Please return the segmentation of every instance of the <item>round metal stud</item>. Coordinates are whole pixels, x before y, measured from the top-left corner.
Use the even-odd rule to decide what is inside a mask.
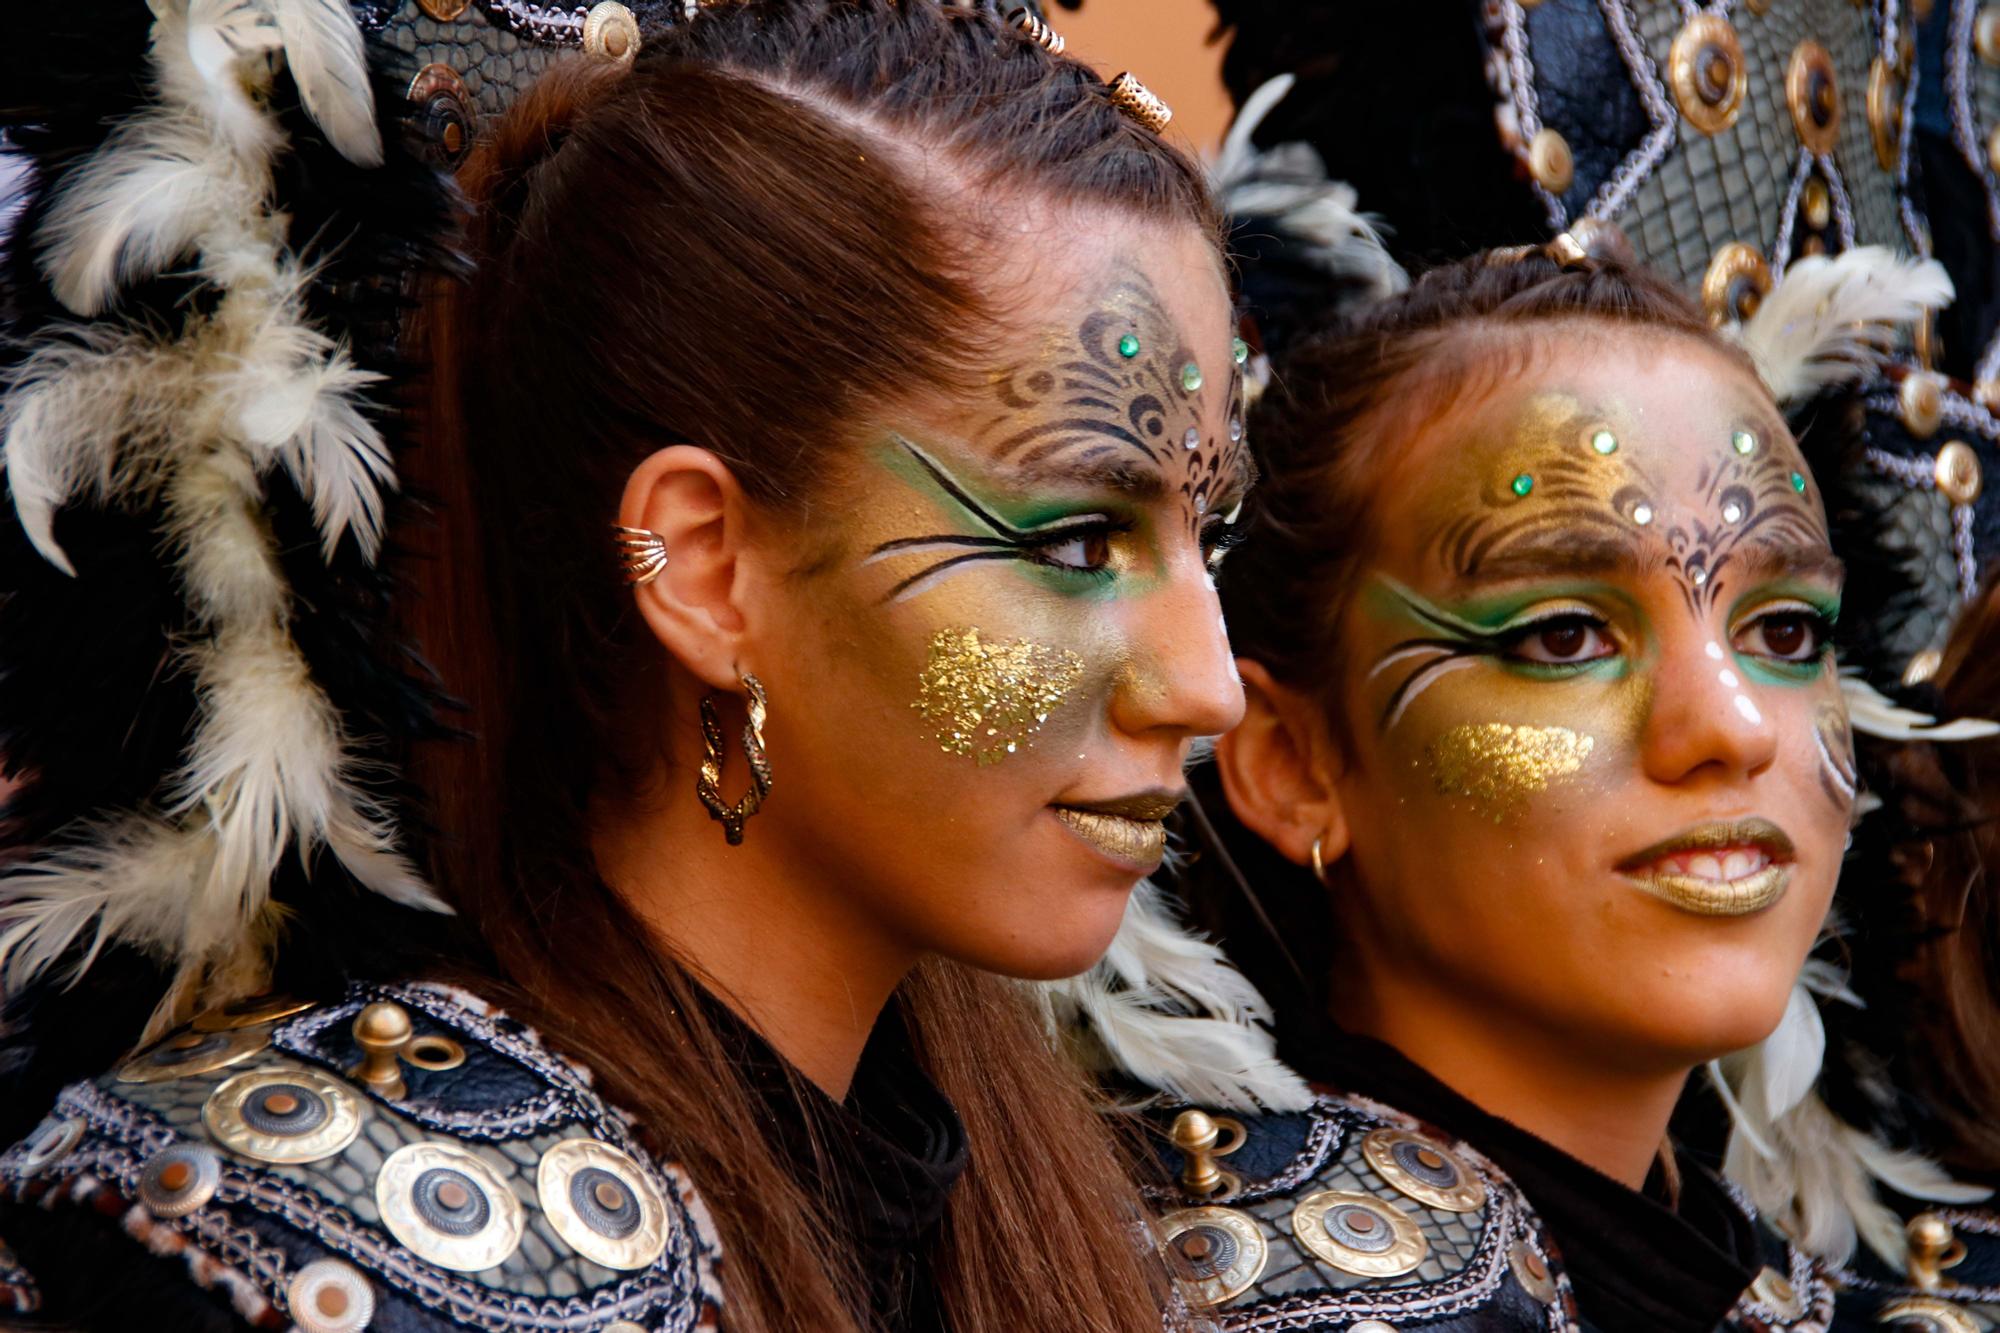
[[[1703,134],[1712,135],[1733,124],[1741,108],[1747,86],[1747,68],[1735,28],[1718,14],[1702,13],[1689,20],[1676,35],[1668,59],[1669,82],[1680,111],[1688,123]]]
[[[1837,140],[1840,111],[1840,98],[1833,59],[1825,47],[1818,42],[1809,39],[1799,43],[1792,52],[1786,75],[1786,98],[1799,139],[1815,156],[1832,152]]]
[[[58,1162],[69,1154],[84,1137],[87,1124],[79,1117],[53,1117],[43,1121],[24,1143],[19,1160],[19,1170],[30,1175],[37,1174]]]
[[[648,1267],[663,1253],[669,1234],[669,1217],[664,1199],[630,1156],[594,1139],[577,1138],[561,1141],[543,1154],[536,1171],[537,1194],[544,1212],[560,1237],[583,1257],[606,1268],[627,1272]]]
[[[603,0],[588,11],[582,29],[582,46],[587,54],[626,65],[635,60],[641,43],[640,29],[631,9],[616,0]]]
[[[436,1072],[451,1070],[465,1064],[466,1054],[464,1047],[453,1039],[435,1033],[412,1038],[400,1056],[404,1062],[418,1068]]]
[[[203,1107],[203,1119],[213,1137],[226,1148],[257,1160],[283,1164],[307,1163],[332,1156],[344,1150],[359,1133],[361,1118],[358,1097],[347,1087],[310,1068],[290,1065],[256,1070],[233,1077],[213,1090]]]
[[[1456,1212],[1470,1212],[1482,1207],[1486,1197],[1486,1186],[1458,1155],[1420,1134],[1397,1128],[1380,1128],[1366,1135],[1362,1145],[1364,1157],[1385,1181],[1400,1192],[1426,1206]]]
[[[1726,243],[1717,250],[1703,278],[1701,292],[1703,306],[1712,324],[1719,326],[1744,320],[1753,315],[1772,287],[1772,278],[1764,256],[1755,248],[1737,240]]]
[[[1213,1206],[1202,1206],[1169,1213],[1158,1224],[1162,1250],[1173,1273],[1183,1281],[1193,1303],[1202,1308],[1217,1307],[1247,1290],[1262,1274],[1268,1259],[1268,1246],[1257,1221],[1236,1210]]]
[[[1386,1321],[1369,1319],[1348,1326],[1347,1333],[1400,1333],[1396,1326]]]
[[[299,1269],[287,1287],[286,1302],[291,1319],[301,1333],[362,1333],[373,1319],[376,1301],[371,1285],[360,1271],[344,1261],[329,1258],[312,1262]]]
[[[471,110],[471,96],[460,76],[449,65],[434,63],[423,67],[413,78],[405,96],[415,109],[413,122],[425,151],[435,164],[447,168],[456,167],[470,151],[476,138],[477,121]]]
[[[1545,1304],[1553,1302],[1557,1295],[1557,1287],[1552,1273],[1545,1259],[1523,1239],[1516,1239],[1510,1245],[1508,1255],[1510,1268],[1516,1280],[1531,1297]]]
[[[314,1008],[314,1003],[280,995],[263,995],[238,1000],[196,1016],[191,1024],[196,1031],[205,1033],[226,1031],[273,1022]]]
[[[168,1081],[209,1072],[239,1063],[266,1048],[271,1030],[268,1026],[260,1025],[206,1033],[186,1028],[170,1035],[127,1061],[118,1071],[117,1080],[123,1083],[146,1083]]]
[[[385,1160],[375,1180],[376,1201],[384,1225],[398,1241],[425,1260],[454,1271],[477,1272],[499,1265],[518,1248],[524,1225],[523,1205],[495,1170],[484,1159],[463,1148],[440,1142],[419,1142],[400,1147]],[[544,1208],[553,1219],[549,1194],[543,1193]]]
[[[1913,1296],[1894,1300],[1884,1305],[1877,1315],[1876,1324],[1889,1326],[1901,1333],[1980,1333],[1980,1326],[1968,1312],[1953,1303],[1932,1297]]]
[[[1801,214],[1809,227],[1815,230],[1824,230],[1831,221],[1832,215],[1830,190],[1825,180],[1816,175],[1807,179],[1802,188],[1800,199]]]
[[[1941,423],[1944,400],[1943,382],[1936,374],[1924,371],[1912,371],[1905,375],[1899,390],[1899,411],[1902,422],[1911,435],[1919,439],[1929,438]]]
[[[1529,145],[1528,166],[1535,181],[1553,194],[1562,194],[1568,190],[1574,178],[1574,163],[1571,151],[1565,139],[1555,130],[1545,127],[1536,133]]]
[[[1902,108],[1902,89],[1889,62],[1878,55],[1872,60],[1866,89],[1865,106],[1874,152],[1880,166],[1885,170],[1893,170],[1896,163],[1900,137]]]
[[[1977,500],[1983,490],[1983,471],[1977,455],[1971,446],[1960,440],[1948,441],[1937,453],[1934,469],[1934,477],[1938,489],[1955,505],[1970,505]]]
[[[1754,1299],[1779,1312],[1786,1321],[1795,1321],[1805,1314],[1805,1300],[1791,1281],[1772,1267],[1766,1266],[1759,1271],[1751,1284],[1750,1293]]]
[[[419,6],[428,17],[439,22],[451,22],[457,20],[469,8],[470,0],[418,0]]]
[[[150,1158],[141,1174],[138,1185],[139,1200],[150,1213],[159,1218],[177,1218],[193,1212],[212,1199],[220,1181],[220,1161],[216,1153],[205,1145],[193,1143],[177,1143]]]
[[[1414,1220],[1393,1204],[1366,1194],[1341,1191],[1319,1191],[1297,1202],[1291,1219],[1295,1238],[1321,1260],[1342,1271],[1366,1277],[1394,1277],[1414,1270],[1428,1254],[1428,1243]]]
[[[1974,26],[1974,44],[1980,58],[1989,65],[2000,65],[2000,5],[1989,4],[1981,7],[1976,16]]]

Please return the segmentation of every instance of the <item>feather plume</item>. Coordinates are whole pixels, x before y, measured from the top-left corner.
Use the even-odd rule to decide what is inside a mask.
[[[1815,994],[1860,1004],[1836,969],[1818,960],[1809,963],[1789,997],[1785,1017],[1764,1043],[1709,1065],[1709,1073],[1731,1116],[1732,1127],[1724,1159],[1724,1174],[1744,1190],[1757,1210],[1775,1220],[1804,1249],[1836,1265],[1845,1265],[1860,1241],[1896,1269],[1902,1266],[1904,1238],[1900,1217],[1877,1196],[1877,1181],[1911,1198],[1965,1204],[1989,1198],[1990,1190],[1958,1183],[1928,1159],[1888,1146],[1869,1132],[1840,1120],[1814,1091],[1824,1060],[1825,1034]]]
[[[247,163],[267,163],[282,141],[281,132],[260,103],[260,95],[268,90],[280,36],[264,0],[165,0],[156,6],[151,52],[162,105],[168,109],[192,113],[207,123],[222,149]]]
[[[1216,193],[1231,218],[1265,220],[1311,265],[1329,276],[1361,283],[1360,298],[1373,301],[1406,288],[1408,277],[1389,255],[1373,223],[1357,211],[1357,194],[1350,185],[1330,180],[1323,159],[1308,143],[1290,142],[1259,150],[1252,141],[1257,128],[1292,89],[1296,77],[1284,73],[1264,83],[1244,102],[1209,173]]]
[[[272,0],[287,62],[306,111],[340,153],[356,165],[374,167],[383,161],[383,148],[377,126],[363,40],[347,0]]]
[[[1831,256],[1796,259],[1736,334],[1779,402],[1800,400],[1830,386],[1854,382],[1876,369],[1895,343],[1895,329],[1951,302],[1953,286],[1942,265],[1934,260],[1905,260],[1883,247],[1863,246]]]
[[[1302,1080],[1275,1057],[1275,1040],[1262,1024],[1270,1017],[1266,1001],[1215,945],[1191,934],[1175,919],[1163,893],[1148,881],[1138,885],[1129,899],[1120,929],[1105,957],[1085,974],[1039,987],[1054,1024],[1092,1068],[1121,1071],[1148,1086],[1215,1109],[1290,1111],[1308,1106],[1312,1095]]]
[[[2000,734],[2000,722],[1977,718],[1963,718],[1942,722],[1927,714],[1895,704],[1858,675],[1842,675],[1840,682],[1852,726],[1861,733],[1889,740],[1947,742],[1980,739]]]

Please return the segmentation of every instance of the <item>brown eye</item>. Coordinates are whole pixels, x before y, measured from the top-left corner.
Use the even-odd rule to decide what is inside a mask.
[[[1569,659],[1579,654],[1587,644],[1588,634],[1586,627],[1576,622],[1557,626],[1543,631],[1539,637],[1541,645],[1548,656],[1558,659]]]
[[[1089,528],[1071,531],[1069,535],[1058,538],[1035,550],[1035,558],[1044,563],[1075,571],[1093,573],[1105,570],[1112,563],[1113,541],[1118,529],[1100,524]]]
[[[1740,652],[1783,661],[1811,662],[1825,650],[1829,629],[1826,618],[1816,612],[1780,610],[1759,617],[1738,632],[1736,646]]]
[[[1523,627],[1513,641],[1509,655],[1521,660],[1548,665],[1582,664],[1613,655],[1617,650],[1610,640],[1605,623],[1592,616],[1578,613],[1554,616]]]

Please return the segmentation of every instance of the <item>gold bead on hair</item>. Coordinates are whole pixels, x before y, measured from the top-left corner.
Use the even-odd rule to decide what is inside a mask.
[[[1163,132],[1172,119],[1172,110],[1129,71],[1120,74],[1109,84],[1109,96],[1112,104],[1138,124],[1157,134]]]
[[[1065,39],[1032,10],[1025,6],[1014,8],[1007,16],[1006,22],[1022,31],[1027,37],[1054,55],[1062,55],[1066,47]]]

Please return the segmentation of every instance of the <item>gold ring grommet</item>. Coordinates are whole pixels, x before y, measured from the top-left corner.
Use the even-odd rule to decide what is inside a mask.
[[[149,1213],[158,1218],[177,1218],[196,1211],[212,1198],[220,1182],[220,1161],[214,1151],[203,1144],[183,1142],[171,1145],[149,1159],[142,1171],[137,1190],[139,1200]]]
[[[1876,1323],[1916,1329],[1924,1333],[1980,1333],[1980,1325],[1964,1310],[1953,1303],[1932,1297],[1914,1296],[1895,1300],[1884,1305],[1877,1314]]]
[[[1786,76],[1786,98],[1799,139],[1815,156],[1830,153],[1837,142],[1840,111],[1840,99],[1834,63],[1828,50],[1816,41],[1808,39],[1799,43],[1791,55]]]
[[[1469,1212],[1479,1209],[1486,1199],[1486,1186],[1462,1159],[1445,1147],[1416,1132],[1394,1128],[1380,1128],[1369,1133],[1362,1142],[1363,1157],[1390,1186],[1425,1206],[1453,1212]]]
[[[1516,1239],[1509,1247],[1509,1264],[1516,1280],[1531,1297],[1546,1305],[1557,1298],[1557,1286],[1546,1260],[1522,1239]]]
[[[471,96],[460,76],[448,65],[433,62],[417,72],[406,91],[406,97],[414,109],[412,121],[427,155],[438,165],[448,168],[457,166],[469,152],[476,137],[477,122],[471,110]]]
[[[375,1197],[383,1224],[398,1241],[422,1259],[456,1272],[479,1272],[504,1262],[519,1246],[525,1222],[523,1204],[501,1177],[481,1156],[454,1144],[430,1141],[407,1144],[389,1155],[376,1175]]]
[[[1936,431],[1941,421],[1943,406],[1943,387],[1939,376],[1927,371],[1911,371],[1905,375],[1899,390],[1899,406],[1902,423],[1912,436],[1919,439],[1929,438]]]
[[[1734,27],[1718,14],[1702,13],[1687,22],[1674,39],[1668,58],[1669,81],[1677,104],[1687,122],[1703,134],[1712,135],[1733,124],[1741,108],[1747,86],[1747,70],[1740,42]]]
[[[362,1272],[342,1260],[327,1258],[309,1263],[296,1272],[287,1288],[286,1306],[298,1333],[360,1333],[371,1323],[377,1298]]]
[[[1937,454],[1934,467],[1934,477],[1937,489],[1956,505],[1970,505],[1977,500],[1983,489],[1983,471],[1977,455],[1971,446],[1960,440],[1946,442]]]
[[[1361,1276],[1387,1278],[1414,1271],[1428,1254],[1428,1243],[1414,1220],[1395,1205],[1367,1194],[1342,1191],[1320,1191],[1299,1200],[1292,1214],[1293,1236],[1318,1258],[1341,1271]]]
[[[1201,1308],[1214,1308],[1243,1293],[1261,1276],[1268,1258],[1268,1244],[1255,1220],[1233,1209],[1204,1205],[1167,1214],[1158,1224],[1161,1248],[1171,1273],[1185,1284],[1191,1302]]]
[[[1752,316],[1773,285],[1769,268],[1763,256],[1755,247],[1732,240],[1718,249],[1703,277],[1701,290],[1702,304],[1712,324],[1719,326],[1740,322]]]
[[[1792,1282],[1773,1268],[1766,1266],[1759,1271],[1750,1287],[1750,1294],[1754,1299],[1776,1311],[1788,1322],[1802,1318],[1806,1312],[1805,1300]]]
[[[1574,161],[1566,140],[1557,131],[1545,127],[1536,133],[1529,145],[1528,156],[1529,170],[1536,182],[1553,194],[1562,194],[1568,190],[1574,179]]]
[[[1808,178],[1802,187],[1800,201],[1802,217],[1812,230],[1824,230],[1831,222],[1831,192],[1826,182],[1822,177],[1815,175]]]
[[[84,1137],[87,1128],[84,1119],[73,1117],[46,1119],[20,1147],[17,1168],[24,1175],[35,1175],[60,1161],[69,1154]]]
[[[1899,146],[1901,119],[1901,91],[1889,62],[1878,56],[1871,63],[1866,91],[1865,106],[1874,152],[1880,166],[1885,170],[1894,170]]]
[[[428,17],[439,22],[452,22],[461,17],[470,5],[470,0],[418,0],[419,6]]]
[[[618,0],[602,0],[588,11],[582,29],[582,44],[585,54],[627,65],[635,60],[641,43],[640,29],[632,10]]]
[[[593,1139],[578,1138],[562,1140],[544,1153],[537,1167],[536,1188],[543,1212],[562,1239],[588,1261],[616,1271],[632,1271],[648,1267],[665,1251],[670,1226],[666,1203],[632,1158],[617,1149]]]
[[[1119,74],[1109,85],[1109,97],[1113,105],[1135,122],[1156,134],[1162,133],[1171,121],[1173,113],[1166,103],[1153,93],[1135,76],[1128,71]]]
[[[270,1032],[268,1025],[257,1025],[222,1031],[205,1032],[189,1028],[171,1034],[123,1064],[115,1077],[122,1083],[147,1083],[169,1081],[222,1069],[241,1062],[267,1048]]]
[[[401,1053],[401,1059],[411,1066],[433,1072],[447,1071],[461,1066],[466,1061],[466,1053],[462,1045],[451,1038],[436,1034],[413,1037]]]
[[[212,1137],[224,1147],[243,1156],[275,1164],[303,1164],[334,1156],[350,1145],[360,1132],[361,1116],[358,1098],[348,1087],[302,1064],[260,1068],[231,1078],[217,1087],[203,1104],[202,1118]]]
[[[1974,44],[1980,58],[1989,65],[2000,65],[2000,5],[1988,4],[1981,7],[1976,16],[1974,27]]]

